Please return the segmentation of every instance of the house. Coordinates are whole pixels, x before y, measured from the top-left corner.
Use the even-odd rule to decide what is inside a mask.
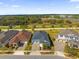
[[[5,38],[5,34],[4,33],[6,32],[2,31],[0,33],[0,42],[1,40],[4,36]],[[2,46],[2,44],[0,43],[0,49]]]
[[[66,29],[65,31],[64,29],[62,30],[61,31],[57,36],[57,40],[62,40],[67,41],[71,40],[75,41],[79,41],[79,33],[78,33],[73,30]]]
[[[6,35],[1,34],[5,37],[2,37],[0,40],[0,44],[1,42],[2,46],[6,46],[13,37],[17,35],[15,34],[18,34],[19,31],[15,30],[10,30],[4,33]]]
[[[50,41],[47,33],[43,31],[38,31],[34,32],[32,39],[32,45],[35,44],[36,45],[37,44],[38,46],[38,43],[40,47],[43,48],[43,44],[45,44],[45,45],[50,47],[51,46],[51,42]]]
[[[0,33],[0,41],[4,36],[5,38],[5,33],[6,32],[2,31]]]
[[[22,31],[21,31],[14,37],[10,40],[9,44],[10,46],[14,46],[15,48],[16,45],[19,46],[19,47],[24,45],[24,43],[28,42],[30,40],[31,36],[31,32],[29,32],[25,30],[24,30]]]
[[[59,40],[66,41],[68,44],[68,46],[76,48],[79,48],[79,33],[74,31],[75,30],[61,30],[61,31],[57,36],[57,40]]]

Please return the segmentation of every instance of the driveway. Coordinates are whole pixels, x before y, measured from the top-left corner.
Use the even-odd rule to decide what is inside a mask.
[[[35,43],[37,44],[34,44],[32,45],[32,49],[30,55],[41,55],[40,50],[39,44]]]
[[[64,43],[61,41],[56,41],[54,42],[55,50],[55,55],[66,57],[64,55]]]

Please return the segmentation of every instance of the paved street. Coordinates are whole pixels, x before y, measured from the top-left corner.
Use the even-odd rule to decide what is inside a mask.
[[[79,27],[73,27],[71,28],[34,28],[34,30],[52,30],[61,29],[59,30],[64,29],[79,29]],[[8,29],[11,30],[15,30],[22,31],[23,29]],[[7,31],[7,29],[2,29],[2,31]],[[26,30],[32,31],[31,30],[33,29],[24,29]]]
[[[22,55],[24,56],[0,56],[0,59],[68,59],[60,56],[26,56]]]

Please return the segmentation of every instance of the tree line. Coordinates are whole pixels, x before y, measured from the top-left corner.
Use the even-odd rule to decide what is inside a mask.
[[[27,25],[37,23],[41,24],[45,23],[41,20],[44,20],[40,18],[54,18],[54,19],[47,20],[48,23],[53,24],[69,24],[67,25],[72,24],[73,21],[72,20],[73,17],[73,19],[78,19],[79,17],[78,18],[79,15],[73,15],[72,14],[72,18],[71,18],[69,20],[67,16],[63,18],[63,17],[58,16],[60,15],[22,15],[18,16],[14,15],[16,16],[0,16],[0,26],[4,26],[13,25]],[[53,16],[54,17],[52,17],[52,16]]]

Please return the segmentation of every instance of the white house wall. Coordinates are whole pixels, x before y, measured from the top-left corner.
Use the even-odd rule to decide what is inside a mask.
[[[57,39],[63,39],[61,40],[66,39],[64,35],[61,37],[61,34],[60,36],[59,34]]]

